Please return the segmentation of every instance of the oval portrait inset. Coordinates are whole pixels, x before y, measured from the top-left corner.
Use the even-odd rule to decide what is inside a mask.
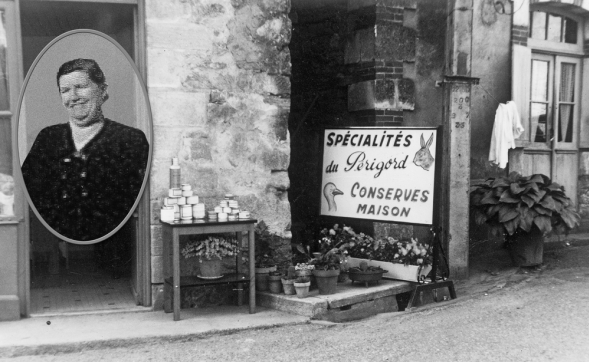
[[[118,43],[106,35],[92,30],[76,30],[59,36],[43,49],[29,70],[21,94],[18,115],[18,146],[22,175],[29,204],[37,217],[49,231],[66,241],[79,244],[90,244],[104,240],[115,234],[128,220],[138,203],[146,184],[151,157],[152,124],[150,107],[145,86],[132,60]]]

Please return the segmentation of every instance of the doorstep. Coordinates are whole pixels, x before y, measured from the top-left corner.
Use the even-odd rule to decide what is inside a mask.
[[[344,322],[364,318],[381,313],[398,311],[396,295],[412,291],[415,287],[415,283],[383,279],[378,284],[372,283],[367,287],[363,284],[347,282],[338,284],[336,293],[331,295],[320,295],[317,289],[311,290],[307,298],[299,298],[295,295],[276,294],[258,291],[256,301],[257,305],[308,317],[312,319],[325,320],[333,322]]]

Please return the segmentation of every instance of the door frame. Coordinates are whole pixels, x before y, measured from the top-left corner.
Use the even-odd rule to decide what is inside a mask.
[[[151,264],[150,189],[149,175],[144,190],[144,192],[136,209],[137,219],[135,251],[136,261],[136,279],[132,284],[137,287],[133,292],[137,304],[147,307],[152,305],[151,280]],[[15,195],[18,194],[16,203],[20,204],[24,222],[19,223],[18,252],[18,290],[21,308],[21,316],[30,317],[30,218],[28,205],[24,193],[24,183],[19,176],[15,181]],[[64,0],[78,2],[136,4],[134,13],[135,47],[135,63],[145,84],[147,84],[147,76],[145,14],[145,0]],[[15,29],[18,69],[18,89],[21,90],[24,78],[22,51],[21,19],[20,1],[40,1],[38,0],[0,0],[0,4],[15,2]],[[12,125],[13,167],[20,167],[17,145],[18,129],[17,121],[13,115]],[[18,104],[18,96],[20,92],[16,91],[17,98],[14,104]]]

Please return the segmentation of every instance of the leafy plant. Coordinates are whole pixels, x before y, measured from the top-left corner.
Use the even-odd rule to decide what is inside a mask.
[[[270,233],[268,226],[263,222],[265,221],[260,221],[255,227],[254,231],[256,235],[255,234],[256,245],[255,266],[258,268],[265,268],[272,267],[276,265],[273,245],[275,245],[277,241],[280,237],[278,235]]]
[[[220,259],[226,256],[233,256],[237,254],[238,248],[236,239],[225,237],[210,236],[204,239],[190,239],[182,250],[182,255],[186,258],[198,257],[201,262],[203,259],[210,260],[215,258]]]
[[[405,264],[406,265],[427,265],[431,264],[431,257],[430,248],[427,244],[419,243],[418,239],[402,240],[398,240],[391,237],[380,239],[374,239],[363,234],[357,241],[353,243],[348,251],[350,256],[358,258]]]
[[[554,229],[567,233],[572,229],[580,224],[580,217],[572,203],[571,199],[566,195],[563,187],[542,173],[523,177],[519,173],[513,172],[505,177],[490,178],[472,189],[470,195],[470,205],[474,220],[479,225],[487,224],[495,235],[505,234],[510,235],[523,232],[527,233],[536,228],[543,233],[549,233]]]
[[[334,248],[317,258],[311,260],[310,264],[314,265],[316,270],[340,270],[343,262],[343,252],[336,248]]]

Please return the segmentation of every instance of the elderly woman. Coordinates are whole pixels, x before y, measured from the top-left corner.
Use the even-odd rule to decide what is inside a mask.
[[[144,177],[148,159],[149,145],[142,131],[113,121],[103,116],[102,106],[108,98],[105,76],[96,61],[88,59],[75,59],[62,64],[57,74],[57,83],[63,104],[69,116],[68,122],[49,126],[40,131],[22,167],[23,177],[31,200],[40,215],[48,225],[64,237],[78,241],[89,241],[101,238],[116,228],[129,212],[138,196]]]

